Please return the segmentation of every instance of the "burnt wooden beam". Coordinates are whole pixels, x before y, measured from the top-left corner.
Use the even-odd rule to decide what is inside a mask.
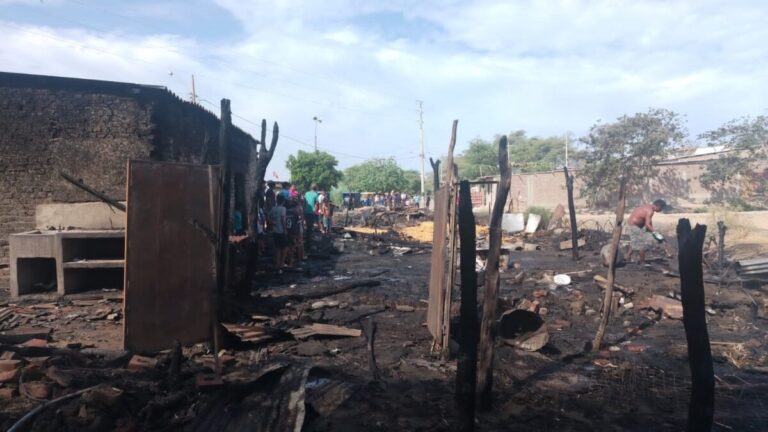
[[[605,331],[611,315],[613,303],[613,291],[615,282],[616,262],[619,244],[623,228],[623,221],[625,206],[626,179],[622,177],[620,180],[619,194],[615,217],[615,222],[610,251],[611,257],[608,270],[607,284],[604,295],[602,307],[602,316],[594,339],[592,345],[592,351],[596,352],[600,350]]]
[[[683,320],[688,348],[688,355],[692,378],[691,394],[686,431],[706,432],[711,430],[714,415],[715,381],[710,344],[706,322],[705,297],[703,282],[702,251],[706,233],[706,225],[697,225],[692,229],[688,219],[679,219],[677,228],[678,254],[681,283],[681,296],[683,311]]]
[[[381,380],[380,372],[379,372],[375,357],[375,338],[377,327],[376,323],[371,317],[362,322],[362,329],[367,342],[368,360],[372,380],[376,382]]]
[[[115,199],[110,197],[103,193],[98,191],[87,185],[81,180],[73,177],[69,175],[62,171],[59,172],[60,176],[65,179],[69,183],[94,196],[98,198],[102,201],[121,211],[126,212],[126,206]]]
[[[501,248],[501,223],[507,199],[511,185],[511,176],[507,146],[507,136],[502,136],[499,142],[498,153],[500,178],[490,219],[489,228],[489,249],[486,268],[484,298],[479,347],[478,379],[479,399],[479,408],[485,410],[490,409],[493,378],[494,343],[494,329],[496,321],[496,312],[498,300],[499,279],[499,263]]]
[[[469,182],[465,180],[460,183],[459,190],[459,213],[458,217],[460,244],[461,301],[460,306],[459,353],[457,362],[456,389],[455,398],[459,414],[462,431],[473,431],[474,427],[477,372],[478,319],[477,302],[476,244],[475,219],[472,210],[472,205]]]
[[[572,260],[577,261],[579,257],[578,250],[577,225],[573,193],[574,183],[574,176],[569,174],[567,166],[564,166],[564,173],[566,182],[567,196],[569,212],[569,218],[571,227],[572,245]]]

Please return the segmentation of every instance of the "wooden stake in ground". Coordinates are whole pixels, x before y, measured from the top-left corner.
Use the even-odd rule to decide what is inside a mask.
[[[451,168],[455,167],[454,160],[454,151],[456,143],[457,135],[458,120],[454,120],[452,126],[452,131],[450,140],[446,166],[445,187],[448,188],[448,255],[448,270],[444,292],[443,301],[443,328],[441,345],[443,357],[447,359],[450,353],[449,349],[450,333],[450,314],[455,277],[457,241],[456,232],[457,209],[456,204],[456,188],[454,184],[455,171]]]
[[[572,257],[574,261],[578,261],[578,240],[577,236],[578,232],[573,194],[574,180],[573,176],[569,174],[567,166],[564,166],[564,171],[566,183],[568,203],[572,240]]]
[[[678,254],[681,284],[681,294],[683,310],[683,320],[688,348],[688,355],[691,371],[692,384],[687,426],[687,431],[707,432],[711,430],[714,412],[714,389],[715,385],[711,351],[706,322],[705,303],[705,296],[703,284],[702,251],[706,233],[706,225],[697,225],[693,230],[688,219],[680,219],[677,226]]]
[[[459,413],[462,431],[473,431],[474,427],[477,366],[478,321],[477,310],[477,286],[475,230],[475,219],[473,214],[469,182],[465,180],[460,183],[459,192],[459,218],[461,290],[459,353],[457,364],[456,391],[455,397]]]
[[[718,230],[718,236],[719,234],[718,243],[718,257],[719,267],[721,270],[725,268],[725,264],[724,241],[725,236],[727,229],[727,227],[722,220],[717,222]]]
[[[603,312],[596,335],[593,341],[592,347],[592,351],[596,352],[600,350],[606,327],[610,319],[613,303],[613,290],[614,286],[616,269],[615,265],[618,249],[623,227],[623,221],[625,206],[625,198],[626,180],[621,177],[620,182],[619,194],[616,212],[615,224],[614,226],[610,252],[612,258],[609,263],[608,274],[608,281],[603,300],[602,307]]]
[[[507,147],[507,136],[502,136],[499,142],[498,154],[500,177],[489,225],[489,249],[486,267],[484,298],[480,338],[478,372],[479,408],[486,410],[490,408],[493,377],[494,340],[493,336],[496,319],[496,309],[498,300],[499,274],[499,262],[501,247],[501,221],[511,185],[511,178]]]

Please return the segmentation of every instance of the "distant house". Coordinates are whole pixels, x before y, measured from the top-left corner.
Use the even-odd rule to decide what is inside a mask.
[[[125,199],[126,160],[143,159],[201,164],[218,164],[218,148],[219,120],[214,114],[195,104],[182,100],[164,87],[114,82],[0,72],[0,285],[7,284],[9,261],[8,234],[34,229],[36,208],[39,204],[94,201],[93,197],[62,181],[58,172],[63,171],[83,180],[87,184],[115,198]],[[247,181],[254,138],[234,126],[230,131],[231,163],[234,175],[234,202],[236,208],[246,209],[254,185]]]

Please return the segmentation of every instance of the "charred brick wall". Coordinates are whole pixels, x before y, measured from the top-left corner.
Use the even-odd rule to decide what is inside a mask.
[[[215,115],[198,106],[182,100],[163,88],[111,82],[0,73],[0,287],[8,284],[8,234],[34,229],[35,206],[42,203],[94,201],[93,197],[63,181],[58,174],[63,171],[83,180],[87,184],[113,197],[122,199],[125,195],[126,162],[130,159],[146,159],[195,163],[218,163],[218,145],[219,121]],[[237,128],[232,128],[231,139],[233,167],[235,172],[246,172],[252,138]]]

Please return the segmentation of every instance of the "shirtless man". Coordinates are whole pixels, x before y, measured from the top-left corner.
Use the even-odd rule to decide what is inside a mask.
[[[661,211],[666,207],[666,203],[663,199],[658,199],[651,204],[645,204],[640,206],[633,210],[628,220],[628,231],[630,238],[630,245],[627,260],[631,261],[632,254],[637,250],[640,258],[639,262],[641,265],[645,264],[645,255],[647,251],[653,247],[656,241],[653,236],[654,228],[652,224],[652,219],[655,212]]]

